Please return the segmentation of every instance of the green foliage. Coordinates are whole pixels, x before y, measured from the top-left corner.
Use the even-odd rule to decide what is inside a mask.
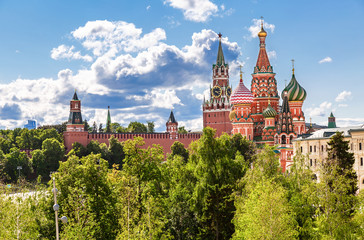
[[[276,182],[271,179],[267,179],[265,178],[257,183],[252,191],[248,195],[246,200],[239,203],[234,221],[236,227],[236,231],[233,239],[260,239],[271,240],[275,239],[280,240],[289,239],[296,239],[298,233],[293,211],[287,200],[287,192],[279,182]]]
[[[118,227],[117,222],[116,199],[113,193],[108,177],[108,165],[106,161],[100,158],[100,156],[92,154],[80,159],[75,156],[71,156],[66,162],[62,162],[57,173],[53,174],[56,180],[56,186],[59,191],[58,198],[58,204],[61,206],[60,211],[60,216],[64,215],[68,217],[69,223],[65,225],[61,225],[62,230],[61,239],[74,239],[74,237],[85,239],[81,236],[87,236],[86,239],[115,239]],[[48,197],[52,199],[52,194]]]
[[[155,123],[152,121],[147,121],[147,132],[150,133],[154,133],[155,132],[155,128],[154,130],[155,126]]]
[[[44,170],[45,171],[40,174],[45,179],[49,179],[49,176],[50,172],[55,171],[57,170],[59,166],[59,162],[63,160],[65,152],[64,145],[57,140],[57,139],[52,138],[50,139],[46,139],[44,142],[43,140],[42,149],[45,158],[44,165]]]
[[[118,123],[111,123],[111,131],[112,133],[116,133],[117,132],[117,128],[122,126]]]
[[[108,150],[109,154],[109,158],[108,160],[109,164],[109,168],[112,168],[114,164],[116,164],[121,167],[123,163],[125,156],[122,143],[118,141],[118,139],[113,136],[109,139],[109,148]]]
[[[146,133],[147,131],[147,127],[143,124],[139,122],[135,121],[134,122],[130,122],[128,126],[128,132],[135,133]]]
[[[120,213],[120,232],[117,239],[166,239],[169,235],[168,231],[163,231],[166,221],[164,214],[164,209],[161,192],[161,173],[160,169],[162,161],[164,157],[162,148],[158,146],[146,149],[141,148],[144,144],[143,139],[138,137],[133,140],[126,141],[124,145],[125,157],[125,162],[123,166],[123,170],[116,176],[117,189],[124,198],[119,198]]]
[[[176,141],[172,144],[171,149],[170,159],[171,158],[172,158],[176,155],[180,155],[186,163],[189,157],[189,153],[188,151],[181,142]]]
[[[189,132],[184,128],[186,127],[183,126],[178,128],[178,133],[181,134],[185,134]]]
[[[246,153],[234,152],[233,142],[227,134],[215,139],[214,136],[216,131],[210,128],[205,128],[202,136],[198,141],[194,142],[190,145],[190,158],[187,166],[194,171],[195,185],[193,192],[193,208],[197,215],[199,225],[201,225],[198,239],[229,239],[234,231],[234,226],[232,223],[235,209],[234,202],[232,195],[236,188],[238,182],[244,175],[249,165],[249,159],[244,159],[242,154]],[[240,144],[245,145],[246,138]],[[242,147],[238,144],[238,148]]]
[[[78,142],[74,142],[72,145],[72,149],[71,150],[68,154],[68,156],[73,155],[73,154],[79,157],[80,158],[88,155],[90,153],[86,150],[88,149],[82,145],[82,144]]]
[[[19,174],[19,170],[17,170],[17,166],[21,166],[22,168],[20,171],[20,176],[27,177],[31,172],[32,171],[30,162],[25,152],[20,152],[20,150],[16,148],[12,148],[9,153],[5,155],[5,162],[3,171],[5,171],[1,174],[7,176],[6,180],[11,182],[15,182],[18,180]]]
[[[20,190],[18,194],[7,194],[3,192],[0,192],[0,223],[1,221],[0,230],[0,239],[42,239],[40,225],[44,225],[47,220],[44,215],[40,201],[40,199],[45,195],[40,192],[34,192],[31,194],[27,191]]]

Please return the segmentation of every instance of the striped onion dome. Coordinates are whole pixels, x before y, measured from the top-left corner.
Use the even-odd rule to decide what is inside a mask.
[[[267,108],[262,112],[264,113],[262,113],[264,118],[274,118],[277,114],[277,113],[273,107],[269,104]]]
[[[235,89],[230,97],[230,100],[231,104],[235,105],[240,104],[248,104],[253,102],[253,96],[251,92],[248,88],[246,88],[241,78],[239,83],[236,89]]]
[[[284,95],[285,94],[283,94],[286,90],[287,92],[288,101],[304,101],[306,97],[306,92],[304,88],[300,86],[295,77],[294,73],[293,72],[291,81],[289,83],[282,92],[282,99]]]

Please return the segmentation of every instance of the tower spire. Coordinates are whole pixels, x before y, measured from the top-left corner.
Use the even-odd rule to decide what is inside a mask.
[[[106,132],[109,133],[111,132],[111,121],[110,110],[110,106],[108,106],[107,120],[106,127]]]
[[[216,65],[218,66],[225,65],[224,57],[221,44],[221,40],[222,34],[220,33],[218,34],[219,40],[219,45],[217,58]]]
[[[267,35],[267,32],[265,31],[263,25],[264,27],[263,17],[261,17],[261,29],[258,35],[260,42],[260,49],[257,61],[256,66],[258,72],[272,72],[272,68],[270,64],[269,59],[267,54],[266,49],[265,39]]]
[[[243,82],[243,74],[242,67],[240,64],[239,68],[240,66],[240,82]]]
[[[294,61],[296,60],[292,59],[291,62],[292,60],[292,73],[294,76],[294,69],[295,71],[294,66]]]

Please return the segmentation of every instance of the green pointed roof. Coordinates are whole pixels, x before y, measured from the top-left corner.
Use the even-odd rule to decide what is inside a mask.
[[[219,45],[217,58],[216,63],[217,66],[220,66],[225,65],[225,62],[223,53],[221,43],[221,38],[222,34],[220,32],[219,35]]]
[[[273,107],[269,104],[267,108],[262,112],[264,113],[262,113],[264,118],[274,118],[277,114],[277,113],[274,108],[271,108]]]
[[[334,117],[333,113],[331,111],[330,117]]]
[[[77,95],[76,90],[75,90],[72,100],[79,100]]]
[[[287,91],[288,95],[287,94],[288,100],[289,101],[304,101],[306,97],[306,92],[304,88],[298,83],[295,77],[294,73],[293,72],[292,77],[290,83],[286,86],[282,93],[282,98],[284,92]]]
[[[107,119],[107,123],[110,123],[111,125],[111,121],[110,110],[110,106],[108,106],[108,112]]]

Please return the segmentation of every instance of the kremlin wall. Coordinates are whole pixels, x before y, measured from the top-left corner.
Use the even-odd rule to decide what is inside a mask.
[[[203,127],[210,127],[216,129],[216,137],[224,133],[233,134],[240,134],[260,145],[266,144],[271,145],[276,145],[283,172],[292,164],[293,142],[297,137],[307,132],[302,106],[306,96],[306,91],[297,81],[294,74],[294,65],[292,69],[292,77],[290,82],[282,92],[282,105],[279,104],[280,98],[277,88],[277,82],[266,51],[266,41],[267,34],[261,22],[261,29],[258,34],[259,40],[259,51],[256,65],[253,70],[250,90],[245,86],[241,69],[240,70],[240,80],[238,86],[233,90],[229,82],[229,66],[225,61],[221,41],[221,34],[219,34],[219,43],[216,62],[212,67],[212,84],[209,99],[205,99],[202,106],[203,112]],[[171,145],[176,141],[182,142],[186,148],[191,142],[199,139],[202,134],[196,133],[178,134],[178,124],[172,110],[166,125],[166,133],[89,133],[84,130],[81,111],[81,102],[75,92],[70,104],[70,113],[64,138],[66,150],[71,151],[73,142],[78,142],[85,146],[93,140],[108,144],[108,140],[112,135],[120,141],[124,141],[139,136],[144,138],[146,148],[156,143],[161,145],[166,153],[170,152]]]

